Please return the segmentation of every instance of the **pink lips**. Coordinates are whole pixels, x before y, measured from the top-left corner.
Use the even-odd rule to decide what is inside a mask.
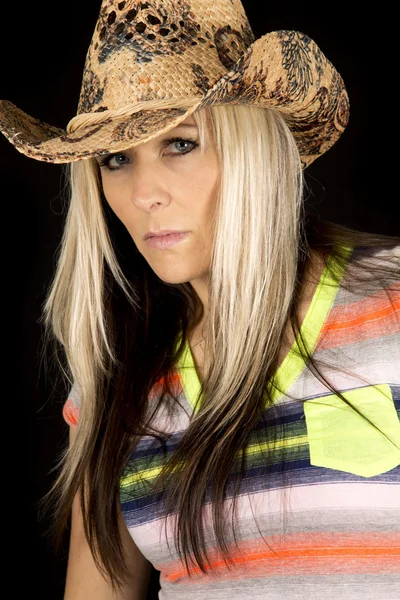
[[[158,249],[162,249],[171,247],[175,245],[184,239],[189,235],[189,232],[183,232],[179,233],[174,233],[161,236],[156,236],[148,238],[146,242],[150,247]]]

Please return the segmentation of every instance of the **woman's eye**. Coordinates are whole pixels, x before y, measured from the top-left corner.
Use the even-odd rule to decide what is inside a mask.
[[[176,157],[182,156],[191,152],[199,145],[196,141],[182,138],[173,138],[165,140],[164,147],[169,148],[170,146],[177,151],[167,153],[167,156]],[[104,167],[110,171],[114,171],[119,170],[124,167],[124,166],[129,159],[124,153],[116,153],[114,154],[110,154],[98,160],[99,166]]]
[[[100,166],[105,166],[109,169],[112,170],[116,170],[123,166],[124,162],[127,158],[124,154],[118,153],[119,154],[110,155],[105,158],[103,162],[100,163]]]
[[[178,155],[182,155],[188,153],[198,146],[198,145],[195,141],[186,139],[176,138],[175,139],[167,140],[165,144],[169,147],[170,145],[174,147],[179,149],[179,152],[172,154]]]
[[[104,157],[101,157],[97,159],[98,164],[100,168],[104,168],[109,171],[114,171],[119,170],[123,167],[125,163],[124,161],[129,159],[122,153],[117,153],[113,154],[109,154]]]
[[[174,157],[177,156],[182,156],[191,152],[196,148],[199,144],[193,140],[189,140],[181,138],[172,138],[165,141],[165,146],[169,148],[171,146],[179,151],[170,153],[170,156]]]

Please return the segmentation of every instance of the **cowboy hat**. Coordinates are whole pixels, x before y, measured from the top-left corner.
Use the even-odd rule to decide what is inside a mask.
[[[18,151],[34,159],[55,163],[66,163],[123,150],[155,137],[175,127],[195,111],[216,104],[243,104],[279,110],[285,118],[295,138],[305,167],[329,149],[338,139],[349,121],[349,100],[342,78],[313,40],[301,32],[286,30],[269,32],[256,40],[240,0],[190,0],[152,0],[146,3],[135,0],[103,0],[85,63],[77,113],[64,130],[32,117],[7,100],[0,100],[0,130]],[[146,110],[146,102],[153,100],[181,100],[186,98],[194,101],[189,108],[167,108]]]

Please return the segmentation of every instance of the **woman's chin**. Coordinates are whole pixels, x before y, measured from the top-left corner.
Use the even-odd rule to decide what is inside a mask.
[[[171,269],[153,269],[155,273],[160,279],[166,283],[173,284],[179,284],[186,283],[190,281],[192,277],[190,272],[182,269],[183,268]]]

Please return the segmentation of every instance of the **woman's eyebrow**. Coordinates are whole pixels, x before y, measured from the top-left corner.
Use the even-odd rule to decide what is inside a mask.
[[[178,124],[174,129],[183,128],[190,128],[197,129],[197,125],[195,124],[186,124],[180,123],[182,124]]]
[[[181,123],[183,124],[179,124],[173,128],[168,131],[163,133],[162,136],[170,137],[178,134],[180,129],[181,130],[185,129],[189,130],[192,130],[193,132],[198,131],[198,128],[196,124],[185,124]],[[161,140],[161,135],[160,138]]]
[[[197,129],[197,125],[195,124],[178,124],[177,126],[165,134],[166,135],[170,134],[171,135],[175,129],[184,128]],[[98,161],[102,158],[100,157],[95,157]],[[110,154],[115,154],[112,152],[110,152]]]

